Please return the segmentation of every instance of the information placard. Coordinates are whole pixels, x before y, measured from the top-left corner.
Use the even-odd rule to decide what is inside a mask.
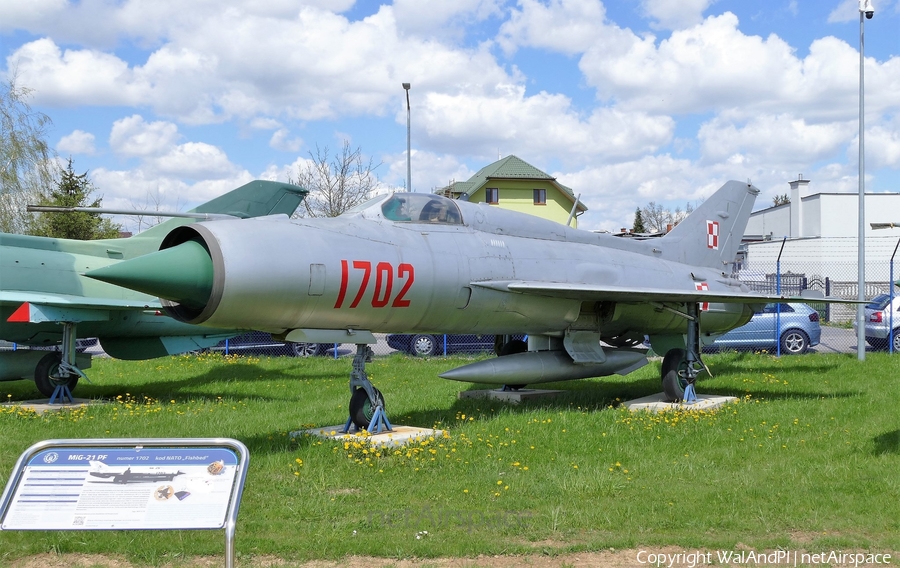
[[[17,462],[0,500],[0,530],[126,530],[225,529],[225,563],[227,568],[234,567],[234,536],[238,511],[249,464],[249,453],[245,445],[237,440],[225,438],[176,439],[142,438],[138,439],[75,439],[49,440],[37,443],[24,452]]]
[[[25,464],[20,482],[0,527],[4,530],[141,529],[217,529],[224,527],[238,464],[238,454],[227,448],[215,447],[165,448],[101,448],[93,447],[50,448],[36,453]]]

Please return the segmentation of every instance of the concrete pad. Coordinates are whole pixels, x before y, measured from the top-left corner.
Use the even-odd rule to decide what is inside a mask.
[[[74,398],[72,402],[59,403],[49,404],[49,399],[40,399],[17,402],[13,402],[3,403],[4,406],[18,406],[32,410],[37,414],[42,414],[47,411],[69,410],[95,404],[106,404],[106,402],[92,399]]]
[[[625,407],[634,412],[641,411],[654,412],[660,412],[676,410],[711,410],[725,405],[725,404],[738,401],[736,397],[715,395],[699,394],[696,401],[690,404],[665,402],[666,395],[662,392],[649,396],[624,402]]]
[[[289,433],[291,437],[296,437],[306,435],[319,437],[325,439],[337,441],[347,441],[366,442],[374,446],[401,446],[434,437],[436,439],[444,436],[445,431],[433,429],[398,425],[393,425],[393,430],[389,432],[383,432],[378,434],[353,432],[349,433],[341,433],[344,425],[340,425],[308,429]]]
[[[566,391],[558,390],[534,389],[523,389],[512,391],[505,391],[498,389],[487,390],[462,391],[458,393],[458,399],[479,398],[487,398],[517,404],[523,402],[521,401],[555,396]]]

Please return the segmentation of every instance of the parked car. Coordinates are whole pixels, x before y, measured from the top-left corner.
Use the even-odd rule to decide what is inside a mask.
[[[766,305],[763,311],[754,314],[749,322],[718,337],[710,347],[714,349],[759,350],[775,350],[780,342],[781,352],[788,354],[803,354],[811,347],[819,344],[821,335],[820,320],[818,312],[806,304],[781,304],[773,303]],[[776,331],[779,305],[780,307],[780,335]]]
[[[494,350],[495,335],[457,334],[389,334],[387,338],[388,345],[394,349],[418,356],[428,356],[455,353],[476,353]],[[513,335],[511,339],[520,341],[524,340],[525,335]]]
[[[219,352],[236,355],[261,355],[307,357],[326,354],[335,348],[335,344],[301,343],[284,342],[273,339],[270,333],[253,331],[223,341],[205,351]]]
[[[894,295],[892,305],[890,294],[881,294],[874,297],[864,308],[865,316],[865,335],[867,343],[876,349],[888,349],[891,341],[893,344],[893,351],[900,352],[900,295]],[[854,331],[858,328],[856,320],[854,320]],[[891,327],[891,316],[893,312],[893,327]]]

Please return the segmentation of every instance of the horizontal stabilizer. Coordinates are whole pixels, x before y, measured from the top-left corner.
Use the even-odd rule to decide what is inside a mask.
[[[163,308],[158,299],[149,297],[142,299],[127,300],[73,295],[13,290],[0,291],[0,304],[16,306],[17,310],[28,310],[30,314],[31,307],[22,307],[26,304],[43,308],[52,307],[63,309],[93,309],[126,310],[134,309],[143,310],[154,310]]]
[[[11,323],[30,323],[63,322],[107,321],[111,318],[109,310],[93,308],[77,308],[66,306],[59,306],[43,305],[26,302],[14,311],[6,320]]]

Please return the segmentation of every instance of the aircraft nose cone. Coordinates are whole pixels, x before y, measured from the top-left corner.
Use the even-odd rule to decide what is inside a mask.
[[[167,249],[141,256],[87,272],[84,276],[176,302],[193,309],[202,309],[209,300],[213,283],[213,264],[207,249],[199,241],[191,240]]]

